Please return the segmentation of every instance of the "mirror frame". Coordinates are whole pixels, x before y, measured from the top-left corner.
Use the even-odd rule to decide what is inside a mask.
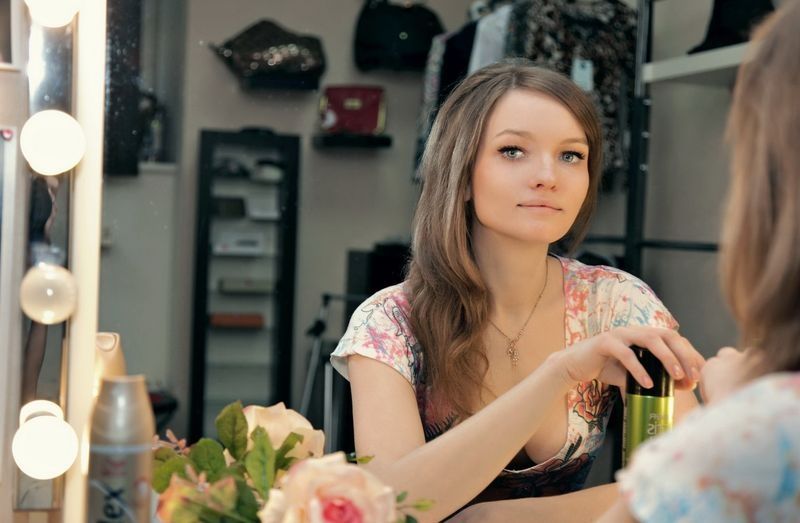
[[[73,114],[82,127],[86,138],[86,153],[74,171],[70,207],[69,265],[78,285],[79,297],[77,308],[68,323],[67,337],[69,349],[65,372],[67,421],[76,431],[81,442],[78,457],[66,474],[62,520],[66,522],[86,521],[86,501],[89,449],[88,443],[90,414],[93,406],[93,385],[96,336],[98,327],[99,275],[100,267],[102,204],[106,50],[106,0],[89,0],[84,2],[77,16],[73,69]]]

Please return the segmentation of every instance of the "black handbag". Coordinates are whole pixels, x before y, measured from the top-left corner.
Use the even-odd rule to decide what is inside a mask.
[[[741,43],[748,41],[751,29],[766,16],[773,11],[774,7],[771,0],[714,0],[712,12],[704,41],[690,50],[690,54]]]
[[[437,15],[425,6],[415,3],[395,4],[385,0],[366,0],[359,14],[355,30],[354,53],[355,63],[360,70],[365,71],[376,69],[405,70],[424,70],[433,37],[443,32],[444,29]]]
[[[325,72],[326,62],[321,40],[315,36],[297,34],[281,26],[272,20],[264,19],[246,28],[240,33],[218,46],[211,44],[211,49],[217,54],[246,88],[307,89],[318,89],[321,75]]]

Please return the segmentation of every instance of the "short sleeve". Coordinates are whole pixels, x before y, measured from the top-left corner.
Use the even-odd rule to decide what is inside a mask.
[[[619,271],[618,277],[621,281],[615,286],[611,315],[611,327],[638,326],[645,326],[665,328],[678,330],[678,323],[668,310],[646,283],[631,275]]]
[[[411,332],[408,317],[409,304],[400,284],[380,291],[361,304],[352,315],[347,329],[331,356],[331,364],[344,377],[349,380],[347,362],[348,357],[357,354],[384,363],[398,372],[414,387],[416,381],[414,369],[418,362],[414,349],[416,342]]]
[[[762,378],[721,403],[697,409],[672,431],[645,443],[635,454],[630,466],[617,474],[621,492],[632,514],[639,522],[714,522],[719,521],[796,522],[800,511],[800,432],[800,374],[794,373]]]

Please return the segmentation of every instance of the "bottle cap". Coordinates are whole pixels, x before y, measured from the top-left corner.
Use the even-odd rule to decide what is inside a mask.
[[[644,388],[628,371],[626,385],[626,393],[646,396],[659,397],[674,396],[674,382],[672,378],[666,370],[660,360],[647,349],[633,345],[631,348],[646,371],[651,378],[654,384],[652,388]]]

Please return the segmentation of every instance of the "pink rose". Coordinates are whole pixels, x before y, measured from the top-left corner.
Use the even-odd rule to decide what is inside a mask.
[[[279,481],[278,488],[271,491],[267,503],[259,514],[261,523],[394,523],[397,519],[395,507],[396,500],[393,490],[363,468],[347,462],[343,453],[339,452],[319,458],[311,458],[297,463]]]

